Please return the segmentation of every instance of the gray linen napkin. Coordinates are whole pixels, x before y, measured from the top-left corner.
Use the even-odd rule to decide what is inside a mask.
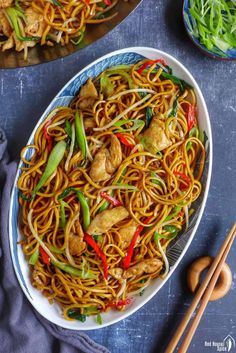
[[[0,128],[0,204],[1,208],[0,227],[0,351],[7,353],[47,353],[51,352],[56,353],[109,353],[109,350],[96,343],[83,333],[75,331],[67,330],[50,323],[38,314],[27,300],[17,281],[12,264],[9,246],[8,233],[8,218],[10,194],[17,166],[15,162],[9,162],[8,154],[6,150],[7,142],[4,132]]]

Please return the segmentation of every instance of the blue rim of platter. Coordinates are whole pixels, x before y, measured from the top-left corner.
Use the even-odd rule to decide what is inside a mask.
[[[149,50],[150,55],[155,56],[163,54],[177,65],[181,67],[183,71],[187,70],[171,56],[155,49],[138,47],[124,49],[108,54],[93,62],[82,70],[69,81],[61,90],[52,101],[39,120],[31,134],[27,144],[33,144],[34,138],[36,131],[52,110],[60,106],[69,106],[70,102],[74,99],[80,88],[90,77],[96,77],[102,72],[109,67],[124,64],[133,64],[141,60],[147,58],[138,52]],[[166,254],[170,264],[170,271],[159,287],[158,290],[164,285],[179,263],[191,242],[193,238],[201,219],[206,202],[210,183],[212,167],[212,136],[210,123],[208,113],[206,119],[207,132],[207,136],[205,136],[208,146],[204,171],[202,179],[203,190],[198,200],[193,204],[196,211],[190,221],[189,228],[186,232],[184,231],[173,241]],[[22,272],[20,261],[24,257],[24,266],[29,274],[29,267],[25,260],[24,255],[18,243],[22,238],[21,232],[19,226],[19,218],[20,208],[18,199],[19,197],[19,191],[17,187],[17,182],[21,173],[21,167],[25,164],[21,161],[18,166],[14,184],[11,196],[9,218],[9,230],[11,254],[16,275],[23,290],[30,302],[33,303],[34,299],[28,287]],[[204,99],[196,82],[189,72],[188,72],[201,99],[205,110],[207,111]],[[35,150],[28,148],[24,154],[24,159],[29,160]],[[156,292],[145,300],[141,306],[151,299]],[[43,316],[48,319],[45,314],[38,310],[35,305],[36,310]],[[72,329],[72,327],[62,325],[62,327]],[[103,327],[108,326],[114,322],[101,326]],[[133,312],[140,308],[139,304]],[[86,328],[79,328],[85,331]],[[130,314],[123,317],[129,316]]]
[[[212,58],[222,60],[236,60],[236,48],[229,49],[226,53],[222,52],[222,55],[216,53],[209,50],[202,44],[200,42],[197,38],[192,35],[190,27],[188,22],[192,23],[192,16],[189,10],[189,0],[184,0],[183,5],[183,19],[185,27],[190,38],[197,47],[204,53]],[[187,16],[188,20],[185,20]]]

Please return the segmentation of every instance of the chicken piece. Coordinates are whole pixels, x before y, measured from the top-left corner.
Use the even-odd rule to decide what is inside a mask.
[[[129,246],[132,239],[137,228],[136,222],[135,224],[133,221],[133,225],[123,228],[119,231],[119,232],[121,239],[122,243],[121,244],[121,249],[123,250],[127,248]],[[140,238],[139,236],[136,243],[138,243]]]
[[[12,32],[12,29],[10,24],[2,10],[0,10],[0,33],[3,33],[5,36],[10,37]],[[0,3],[1,5],[1,0],[0,1]],[[2,6],[0,5],[0,7]]]
[[[148,259],[136,264],[125,271],[124,270],[123,277],[125,280],[134,276],[139,276],[143,274],[144,273],[152,273],[162,269],[162,265],[163,265],[162,261],[158,259]]]
[[[4,51],[10,49],[14,47],[14,40],[13,35],[11,35],[8,40],[4,43],[2,47],[2,51]]]
[[[90,176],[92,180],[97,181],[95,182],[104,181],[110,179],[112,175],[116,170],[118,168],[122,161],[122,152],[121,145],[118,139],[115,135],[111,135],[111,144],[109,149],[105,148],[100,149],[97,154],[96,154],[91,166],[90,172]]]
[[[95,102],[98,97],[98,93],[97,90],[92,81],[91,78],[87,81],[87,83],[83,85],[80,91],[79,96],[81,98],[82,98],[79,104],[80,109],[92,109],[93,106]]]
[[[0,8],[5,8],[11,6],[13,4],[13,0],[0,0]]]
[[[32,7],[28,7],[25,11],[26,21],[25,33],[31,36],[42,37],[44,31],[46,27],[46,22],[44,21],[44,17],[33,9]]]
[[[167,138],[165,130],[165,123],[158,116],[154,116],[152,120],[150,124],[150,125],[142,135],[141,138],[145,149],[154,154],[166,148],[172,144],[170,140]]]
[[[84,126],[85,130],[87,129],[96,127],[96,123],[94,119],[92,118],[85,118],[84,121]]]
[[[106,169],[109,174],[113,174],[122,162],[122,151],[120,142],[116,136],[115,135],[111,135],[111,145],[109,151],[109,155],[107,159],[106,165]]]
[[[75,224],[75,230],[77,234],[76,235],[72,234],[70,234],[69,239],[69,250],[71,255],[74,256],[80,256],[86,249],[86,244],[83,240],[83,236],[84,236],[82,228],[79,221],[76,221]]]
[[[106,232],[114,225],[128,217],[129,213],[123,206],[119,206],[112,209],[103,211],[95,216],[90,225],[88,228],[87,232],[90,234],[97,235],[102,234]]]
[[[119,268],[114,268],[109,270],[109,274],[113,277],[118,280],[121,280],[122,278],[123,273],[123,269]]]
[[[108,152],[108,150],[106,149],[101,149],[95,156],[95,157],[92,163],[90,172],[89,174],[92,180],[97,181],[102,181],[110,179],[111,175],[106,171],[106,163]]]

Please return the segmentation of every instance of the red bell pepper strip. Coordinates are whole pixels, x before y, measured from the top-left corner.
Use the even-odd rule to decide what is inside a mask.
[[[53,145],[52,137],[48,134],[47,129],[50,124],[51,124],[52,120],[50,120],[44,125],[43,130],[43,135],[44,137],[47,141],[47,146],[49,153],[52,149]]]
[[[140,224],[135,232],[130,244],[128,248],[127,254],[123,260],[123,267],[124,269],[128,269],[130,265],[132,257],[134,250],[134,248],[136,244],[138,237],[143,230],[144,228],[145,227],[141,225]],[[152,216],[150,216],[145,219],[143,223],[148,224]]]
[[[123,204],[120,201],[111,196],[105,192],[101,192],[101,196],[109,202],[114,206],[120,206]]]
[[[111,0],[104,0],[104,3],[108,6],[112,5],[112,4]]]
[[[191,180],[188,176],[183,173],[176,171],[174,171],[174,175],[179,176],[187,183],[187,187],[185,184],[182,184],[181,188],[180,186],[180,190],[184,190],[185,189],[190,185],[191,181]]]
[[[84,241],[93,248],[97,255],[101,258],[103,266],[104,276],[105,279],[109,278],[108,277],[108,266],[106,256],[104,253],[93,238],[92,237],[92,236],[87,233],[84,233]]]
[[[41,246],[39,247],[40,255],[44,264],[49,265],[51,260],[49,256]]]
[[[196,115],[195,106],[191,105],[189,105],[187,117],[188,127],[188,131],[190,131],[195,125],[196,127],[197,122],[196,121]]]
[[[163,66],[167,66],[167,62],[166,64],[165,60],[161,59],[156,59],[158,60],[149,60],[144,63],[137,71],[139,74],[143,74],[141,73],[149,66],[153,65],[155,63],[159,63],[163,65]]]
[[[121,133],[118,133],[114,135],[119,139],[122,144],[128,147],[133,148],[136,146],[134,145],[129,143],[129,142],[126,137],[122,134]]]
[[[126,305],[130,304],[132,301],[132,299],[130,298],[128,298],[124,300],[120,300],[117,302],[113,302],[106,304],[106,308],[116,308]]]

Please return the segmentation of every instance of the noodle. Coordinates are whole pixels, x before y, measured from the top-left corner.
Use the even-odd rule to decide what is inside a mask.
[[[185,82],[173,76],[170,68],[164,63],[143,60],[133,65],[109,68],[98,77],[87,81],[69,107],[60,107],[52,111],[36,132],[33,144],[25,147],[20,155],[24,165],[17,184],[20,192],[19,202],[21,206],[20,225],[24,238],[21,245],[30,267],[32,284],[46,296],[50,302],[56,302],[60,304],[65,319],[85,321],[87,315],[94,315],[114,309],[123,310],[131,301],[131,295],[141,294],[154,278],[166,276],[169,270],[166,248],[180,232],[188,228],[189,219],[194,211],[192,204],[199,197],[202,188],[201,181],[205,159],[202,131],[198,128],[196,116],[196,98],[193,88]],[[33,153],[28,162],[24,154],[27,148],[33,148]]]
[[[117,5],[120,0],[111,0],[104,2],[92,0],[34,0],[30,1],[24,0],[7,0],[0,4],[0,50],[4,51],[13,48],[17,51],[24,51],[24,58],[27,59],[29,47],[33,47],[37,43],[44,45],[53,46],[55,42],[63,46],[71,42],[75,45],[82,44],[86,31],[87,24],[97,24],[108,21],[117,15],[117,11],[113,15],[108,15],[109,11]]]

